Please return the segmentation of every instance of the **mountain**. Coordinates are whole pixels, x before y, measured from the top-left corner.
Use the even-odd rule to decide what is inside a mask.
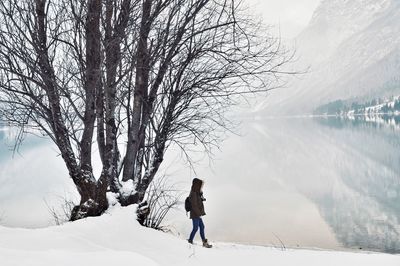
[[[356,115],[373,115],[371,116],[381,115],[396,116],[400,114],[400,96],[396,96],[388,99],[383,98],[375,99],[371,101],[364,102],[350,101],[337,100],[320,106],[315,110],[314,114],[319,115],[328,115],[345,116],[350,117]]]
[[[299,70],[310,68],[306,73],[290,81],[286,90],[277,90],[264,105],[263,113],[282,112],[287,114],[310,113],[317,107],[338,99],[347,100],[355,98],[366,101],[374,98],[400,94],[400,3],[396,0],[323,0],[315,11],[309,25],[296,39],[297,54],[298,58],[293,67]]]

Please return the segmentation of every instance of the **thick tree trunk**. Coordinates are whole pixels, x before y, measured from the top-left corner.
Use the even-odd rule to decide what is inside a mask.
[[[128,134],[127,150],[126,151],[123,176],[123,181],[127,181],[134,178],[135,163],[140,143],[139,134],[140,136],[141,117],[143,105],[146,104],[147,99],[146,98],[148,88],[149,74],[149,68],[148,37],[151,27],[150,17],[152,5],[152,0],[145,0],[143,4],[139,39],[136,57],[137,57],[135,86],[133,103],[132,118]]]
[[[80,171],[80,176],[73,178],[81,197],[80,204],[74,207],[70,220],[75,220],[90,216],[100,216],[108,207],[108,203],[106,195],[108,185],[107,180],[100,178],[97,182],[93,175],[92,162],[92,142],[96,117],[97,114],[100,156],[103,161],[105,154],[104,147],[103,124],[103,106],[102,102],[103,94],[101,76],[101,43],[100,20],[102,9],[102,5],[101,0],[88,0],[88,15],[86,19],[85,31],[86,45],[86,72],[84,85],[85,93],[85,111],[83,123],[84,128],[80,145],[81,150],[80,157],[81,162]]]
[[[118,167],[120,156],[117,140],[117,128],[115,115],[117,102],[117,84],[116,79],[118,66],[121,62],[121,45],[129,19],[129,13],[131,6],[131,0],[124,0],[121,5],[121,9],[117,22],[113,28],[112,19],[114,11],[114,1],[110,0],[106,0],[106,6],[105,33],[105,62],[106,70],[105,99],[106,100],[105,105],[106,136],[105,141],[105,159],[103,162],[103,173],[102,175],[108,178],[107,182],[109,183],[111,191],[115,193],[119,192],[121,186],[118,177]]]
[[[90,0],[88,3],[88,15],[86,23],[86,71],[84,87],[85,89],[85,101],[84,128],[82,136],[80,148],[81,148],[81,169],[89,174],[92,173],[92,142],[96,117],[96,91],[101,90],[101,43],[100,22],[101,6],[101,0]]]
[[[81,182],[76,183],[76,185],[80,194],[81,198],[80,204],[74,207],[71,214],[70,220],[73,221],[87,217],[92,216],[101,216],[108,207],[108,201],[106,196],[107,188],[107,183],[102,179],[96,182],[92,176],[89,183],[86,178],[80,178]]]

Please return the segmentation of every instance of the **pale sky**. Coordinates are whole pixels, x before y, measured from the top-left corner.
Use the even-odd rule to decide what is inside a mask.
[[[309,22],[315,9],[321,0],[244,0],[244,2],[250,6],[255,12],[262,16],[265,23],[279,26],[283,38],[294,38],[300,33]]]

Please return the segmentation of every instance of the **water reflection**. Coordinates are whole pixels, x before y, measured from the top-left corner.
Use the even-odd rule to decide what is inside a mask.
[[[400,253],[400,179],[399,175],[400,167],[400,138],[399,133],[400,117],[396,116],[383,115],[379,116],[360,116],[347,118],[335,117],[315,118],[318,123],[327,127],[335,138],[342,140],[343,147],[348,147],[348,156],[338,163],[338,172],[342,183],[338,183],[333,187],[331,195],[314,199],[317,203],[322,214],[334,231],[339,241],[348,247],[382,251],[393,253]]]
[[[380,129],[386,128],[398,131],[400,131],[400,116],[398,116],[387,114],[369,114],[367,115],[341,116],[323,116],[314,118],[321,124],[331,127],[336,128],[361,127],[367,129],[371,128]]]
[[[250,119],[244,122],[241,136],[232,136],[225,141],[211,169],[208,164],[203,170],[197,168],[196,176],[206,177],[206,191],[208,200],[206,204],[208,233],[216,240],[240,242],[253,244],[270,245],[277,242],[275,234],[288,246],[313,247],[333,249],[360,249],[396,253],[400,253],[400,177],[400,139],[398,135],[397,124],[398,118],[366,118],[358,117],[353,119],[333,118],[268,118]],[[184,219],[181,233],[190,230],[190,224]],[[185,174],[182,179],[190,182],[189,175]]]
[[[265,245],[278,244],[277,235],[287,246],[316,247],[333,249],[352,248],[400,253],[400,156],[399,117],[383,117],[325,118],[301,118],[249,119],[243,123],[241,136],[230,136],[221,146],[221,153],[217,153],[211,169],[207,159],[204,167],[198,166],[195,174],[186,170],[182,165],[173,160],[163,165],[175,180],[181,180],[186,188],[190,187],[191,177],[196,176],[206,179],[205,192],[207,197],[206,208],[206,218],[207,232],[212,240]],[[49,214],[42,199],[50,194],[60,195],[60,191],[75,191],[72,182],[68,179],[62,160],[58,158],[50,143],[36,138],[28,138],[23,147],[23,156],[12,159],[9,150],[6,160],[1,158],[6,153],[2,146],[0,153],[0,211],[4,210],[7,216],[4,221],[13,226],[44,226],[48,224]],[[174,214],[177,230],[184,235],[190,230],[191,224],[182,211]],[[7,139],[9,132],[0,130],[0,138]]]

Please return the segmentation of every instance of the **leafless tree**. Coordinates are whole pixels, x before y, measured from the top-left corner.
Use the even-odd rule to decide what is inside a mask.
[[[57,146],[73,181],[81,197],[80,204],[73,209],[71,220],[100,215],[108,208],[107,192],[115,193],[121,205],[131,205],[142,201],[163,160],[166,150],[173,144],[185,150],[187,146],[200,144],[207,148],[218,143],[218,128],[228,128],[224,114],[240,97],[273,89],[282,72],[282,66],[291,58],[282,48],[278,39],[270,37],[262,26],[247,14],[240,1],[228,0],[23,0],[3,0],[0,4],[0,108],[3,119],[21,128],[23,132],[39,132],[52,139]],[[92,162],[96,152],[102,161],[102,170],[100,176],[94,176]]]
[[[59,196],[58,199],[60,203],[58,208],[49,204],[46,200],[44,201],[50,214],[52,217],[55,224],[56,225],[60,225],[70,220],[73,208],[74,208],[75,204],[73,200],[69,199],[70,198],[66,195],[62,196]]]
[[[182,198],[183,192],[177,188],[177,185],[171,182],[170,177],[164,175],[153,180],[150,184],[146,192],[145,201],[147,203],[148,213],[143,221],[143,225],[157,230],[164,231],[169,231],[168,227],[164,223],[166,217],[171,210],[175,209],[180,206],[180,199]]]

